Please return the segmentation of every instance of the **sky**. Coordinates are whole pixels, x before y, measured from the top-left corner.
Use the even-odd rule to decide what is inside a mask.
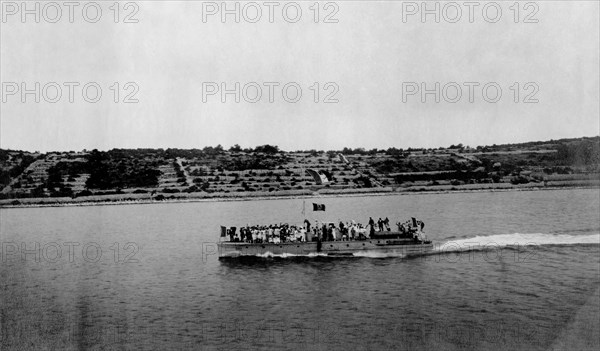
[[[461,2],[429,1],[424,9],[418,1],[324,1],[315,6],[313,1],[277,2],[227,2],[225,9],[220,2],[184,1],[136,1],[119,3],[118,10],[113,1],[78,2],[72,7],[28,0],[24,9],[20,2],[2,1],[0,29],[0,74],[2,101],[0,108],[0,148],[47,152],[90,149],[135,148],[200,148],[211,145],[252,147],[265,144],[278,145],[282,150],[409,147],[438,147],[461,143],[472,146],[600,135],[599,1],[521,1],[473,2],[472,8]]]

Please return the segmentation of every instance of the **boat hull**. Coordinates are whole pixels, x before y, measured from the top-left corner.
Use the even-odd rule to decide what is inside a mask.
[[[418,255],[426,253],[433,249],[432,243],[415,243],[414,241],[392,240],[385,240],[369,239],[371,240],[351,241],[330,241],[322,242],[320,249],[317,242],[261,243],[229,242],[220,242],[218,246],[220,258],[250,256],[264,257],[275,256],[310,256],[314,255],[333,256],[360,256],[372,254],[376,255],[393,256],[403,256]]]

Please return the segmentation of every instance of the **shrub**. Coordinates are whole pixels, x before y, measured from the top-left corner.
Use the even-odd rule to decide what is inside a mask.
[[[122,190],[118,189],[114,191],[95,192],[94,195],[101,195],[99,196],[106,195],[117,195],[124,194],[124,192]]]
[[[87,190],[84,190],[76,194],[75,193],[75,197],[81,197],[88,196],[92,196],[93,194],[92,192],[86,189]]]
[[[165,188],[160,192],[165,193],[180,193],[180,190],[179,189]]]
[[[199,192],[200,190],[200,188],[194,185],[190,187],[186,189],[185,188],[185,192],[190,193],[195,192]]]
[[[522,176],[518,176],[516,177],[512,177],[510,181],[512,185],[524,184],[529,183],[529,179],[526,178]]]

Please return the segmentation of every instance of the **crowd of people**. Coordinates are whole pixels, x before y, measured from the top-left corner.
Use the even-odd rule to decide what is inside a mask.
[[[222,227],[222,236],[228,236],[230,241],[235,242],[262,243],[276,243],[295,242],[318,241],[332,241],[365,240],[368,238],[372,238],[379,232],[387,232],[391,231],[389,218],[375,220],[370,217],[367,225],[365,226],[354,221],[337,223],[316,221],[314,225],[306,219],[302,225],[289,225],[286,223],[267,225],[262,225],[247,226],[239,228],[234,227],[228,228]],[[419,220],[420,226],[414,220],[401,223],[397,223],[398,231],[405,233],[423,230],[423,224]]]

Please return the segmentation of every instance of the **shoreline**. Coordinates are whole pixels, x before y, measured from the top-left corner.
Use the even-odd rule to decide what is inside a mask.
[[[425,190],[420,189],[404,190],[383,189],[380,191],[357,191],[355,192],[346,190],[338,192],[332,191],[320,193],[318,191],[311,194],[279,194],[250,196],[246,195],[236,196],[222,196],[200,197],[178,198],[166,198],[163,200],[157,200],[145,198],[135,199],[113,199],[107,198],[89,201],[58,201],[50,203],[44,203],[52,198],[44,198],[26,199],[32,202],[16,204],[9,203],[19,199],[1,200],[8,203],[0,203],[0,209],[21,208],[60,207],[98,206],[119,205],[141,205],[204,202],[256,201],[292,199],[309,199],[343,197],[357,197],[421,195],[434,195],[458,193],[503,192],[522,191],[537,191],[583,189],[600,189],[600,185],[595,185],[571,186],[522,186],[479,188],[463,188],[447,189],[443,190],[439,189]],[[121,194],[124,196],[130,194]],[[37,200],[41,202],[35,202]]]

